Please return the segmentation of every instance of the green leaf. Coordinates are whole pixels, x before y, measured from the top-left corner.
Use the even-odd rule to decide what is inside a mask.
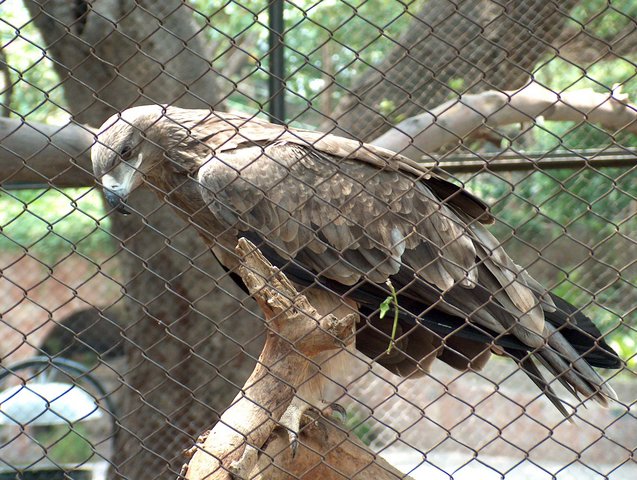
[[[380,315],[379,315],[381,319],[385,317],[385,316],[388,312],[390,308],[390,306],[393,300],[393,296],[388,296],[380,305],[379,309],[380,311]]]

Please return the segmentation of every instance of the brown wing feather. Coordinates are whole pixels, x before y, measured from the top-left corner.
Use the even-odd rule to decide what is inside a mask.
[[[320,132],[310,131],[272,124],[257,118],[234,113],[214,112],[200,110],[198,116],[191,110],[185,115],[183,110],[172,107],[168,110],[170,117],[178,123],[187,127],[193,134],[183,141],[192,143],[179,150],[188,151],[200,150],[196,146],[203,146],[217,154],[256,145],[267,146],[278,142],[297,145],[319,151],[338,159],[353,159],[361,161],[380,169],[401,171],[412,175],[424,182],[436,195],[438,199],[469,216],[483,223],[493,223],[494,219],[485,203],[465,190],[436,176],[432,171],[421,164],[389,150],[354,140]]]
[[[612,392],[577,354],[561,333],[545,322],[543,310],[551,311],[555,308],[539,284],[512,262],[493,236],[475,219],[480,217],[481,205],[460,189],[432,176],[418,172],[398,157],[385,157],[383,152],[372,148],[355,150],[351,141],[314,133],[301,135],[297,132],[264,125],[251,125],[246,132],[243,128],[231,136],[234,148],[225,143],[199,172],[203,196],[216,216],[224,218],[229,228],[258,231],[282,257],[294,260],[315,273],[350,286],[362,278],[379,283],[390,277],[406,280],[403,294],[499,334],[512,334],[535,351],[535,355],[561,373],[561,379],[579,392],[605,402],[600,390],[612,397]],[[473,362],[477,366],[487,360],[489,354],[478,343],[470,353],[441,359],[458,367]],[[438,352],[435,345],[423,338],[423,365]],[[409,370],[409,359],[396,363],[397,371]],[[457,346],[459,350],[470,348],[465,344]]]
[[[530,346],[538,346],[544,342],[543,316],[537,294],[530,289],[519,274],[520,270],[480,227],[468,228],[472,217],[440,201],[420,178],[392,168],[378,168],[367,162],[337,158],[295,143],[287,143],[279,139],[273,145],[242,147],[217,153],[199,172],[202,194],[216,216],[227,221],[229,227],[259,232],[284,258],[300,260],[317,273],[346,285],[352,285],[364,277],[375,283],[382,283],[406,265],[433,287],[430,300],[434,304],[444,291],[448,293],[438,307],[450,313],[463,316],[470,311],[472,320],[499,333],[512,332]],[[495,304],[473,291],[479,282],[495,298]]]

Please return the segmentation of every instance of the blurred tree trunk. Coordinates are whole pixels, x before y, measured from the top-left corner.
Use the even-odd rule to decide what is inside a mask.
[[[338,123],[335,132],[367,141],[378,137],[395,124],[466,92],[474,93],[489,89],[512,90],[520,88],[529,80],[531,71],[542,57],[556,51],[552,45],[561,33],[568,18],[568,11],[578,2],[574,0],[555,2],[540,0],[514,0],[502,3],[491,0],[481,0],[477,2],[456,2],[449,0],[431,0],[426,2],[423,9],[414,16],[411,26],[382,64],[367,72],[352,88],[352,93],[340,102],[338,110],[331,118]],[[331,120],[322,126],[325,130],[336,127]]]
[[[175,478],[183,462],[182,453],[229,403],[252,370],[254,362],[245,352],[260,352],[260,322],[231,296],[245,296],[226,280],[217,283],[224,273],[192,229],[187,228],[168,205],[160,203],[153,192],[139,192],[131,202],[144,216],[112,214],[113,233],[123,247],[114,259],[120,264],[126,315],[126,370],[118,372],[123,379],[120,410],[121,429],[116,439],[110,478]],[[111,115],[133,105],[153,102],[172,103],[187,107],[214,105],[218,86],[192,19],[192,11],[180,1],[146,2],[118,1],[89,3],[52,0],[43,3],[26,2],[64,86],[68,109],[76,121],[97,127]],[[189,39],[187,45],[174,37]]]

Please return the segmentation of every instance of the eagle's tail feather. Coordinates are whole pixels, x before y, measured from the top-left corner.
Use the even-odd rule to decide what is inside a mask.
[[[579,394],[575,388],[562,377],[561,372],[556,369],[551,362],[546,359],[540,354],[534,356],[554,378],[557,379],[568,392],[579,401],[581,402],[581,398]]]
[[[547,327],[549,331],[548,346],[539,350],[538,354],[558,372],[557,379],[567,381],[578,392],[588,398],[592,398],[604,406],[608,405],[608,398],[616,400],[617,396],[613,389],[604,381],[582,356],[554,326],[547,322]]]
[[[549,383],[545,378],[531,357],[520,351],[513,351],[509,353],[517,360],[520,367],[525,373],[565,418],[570,418],[572,414],[565,408],[563,400],[557,395]],[[575,394],[572,388],[568,384],[564,384],[571,393]]]

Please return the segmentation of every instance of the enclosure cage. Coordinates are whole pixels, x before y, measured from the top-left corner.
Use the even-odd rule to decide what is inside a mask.
[[[2,389],[32,385],[34,376],[14,367],[37,356],[67,384],[86,387],[87,374],[103,386],[92,394],[105,422],[101,428],[85,428],[68,419],[64,435],[55,435],[29,418],[0,433],[0,472],[27,479],[21,445],[36,442],[41,459],[72,479],[74,470],[88,471],[93,478],[243,478],[637,479],[636,359],[637,259],[637,5],[635,1],[277,0],[168,0],[161,2],[138,0],[5,0],[0,2],[0,342]],[[113,121],[133,127],[141,142],[162,147],[153,122],[141,128],[121,112],[139,105],[155,105],[162,116],[183,128],[187,154],[207,144],[204,156],[221,157],[226,144],[213,142],[228,129],[226,142],[261,149],[264,156],[287,143],[310,152],[297,163],[275,161],[280,177],[265,189],[269,175],[256,175],[247,182],[264,197],[237,196],[249,207],[226,206],[240,218],[272,201],[297,223],[299,232],[276,244],[285,223],[266,224],[271,238],[246,237],[316,306],[290,266],[300,266],[318,279],[339,277],[323,263],[331,252],[296,256],[308,243],[277,256],[271,253],[313,229],[321,242],[329,243],[329,229],[341,221],[366,235],[376,236],[374,220],[359,221],[368,210],[339,200],[345,190],[334,185],[334,218],[318,210],[310,223],[301,217],[306,205],[330,195],[329,181],[349,181],[392,216],[426,185],[438,203],[421,221],[438,220],[440,239],[459,224],[476,245],[476,268],[507,268],[486,302],[519,311],[510,291],[523,283],[553,329],[549,292],[575,307],[558,306],[567,320],[555,329],[584,328],[576,358],[560,353],[566,371],[539,369],[564,402],[567,419],[529,372],[527,353],[514,359],[503,339],[528,319],[523,311],[503,333],[471,317],[483,306],[452,306],[461,326],[430,332],[433,351],[416,360],[404,341],[416,331],[393,319],[409,309],[408,287],[394,276],[389,285],[374,271],[353,273],[380,287],[384,295],[354,323],[361,352],[347,356],[336,406],[304,417],[297,447],[279,404],[259,403],[248,380],[253,370],[279,387],[266,392],[289,403],[302,388],[276,369],[294,357],[317,378],[329,374],[299,348],[271,364],[258,359],[266,341],[286,329],[270,317],[262,292],[282,290],[291,299],[284,280],[268,269],[265,283],[249,292],[215,249],[217,237],[201,228],[198,215],[237,185],[235,178],[199,206],[196,215],[174,200],[180,188],[159,188],[148,171],[125,203],[130,215],[121,215],[122,204],[104,202],[105,175],[95,175],[90,150],[115,148],[104,140]],[[598,392],[573,396],[559,382],[569,383],[605,342],[617,355],[597,369],[601,388],[612,387],[618,396],[606,408],[587,400]],[[208,461],[218,469],[201,475],[195,467],[222,425],[240,437],[227,455]],[[448,361],[443,352],[456,351],[450,336],[475,325],[483,345],[479,352],[460,351],[461,362]],[[361,181],[355,168],[368,168],[381,157],[386,164],[372,166],[385,174],[412,178],[412,188],[397,194],[375,174]],[[268,413],[266,422],[246,427],[247,417],[227,419],[228,408],[245,401]],[[489,206],[486,212],[468,219],[455,202],[464,195],[455,187],[462,187]],[[334,170],[315,181],[299,175],[298,165],[316,160]],[[342,305],[362,305],[351,286],[339,286]],[[454,243],[441,241],[431,263],[444,262]],[[202,140],[195,131],[204,122],[223,123]],[[472,286],[467,269],[447,290]],[[429,303],[447,314],[443,287]],[[474,238],[485,229],[498,240],[486,247]],[[404,255],[408,234],[386,249]],[[527,348],[528,355],[548,347],[557,334],[545,334],[545,345]],[[244,244],[241,262],[260,262]],[[375,332],[375,351],[362,335],[365,327]],[[478,226],[482,214],[494,217],[492,226]],[[245,179],[251,163],[232,167]],[[65,361],[82,365],[82,371],[64,370]],[[175,107],[204,111],[175,115]],[[173,162],[174,151],[164,150],[160,158]],[[36,392],[49,410],[56,403]],[[293,301],[281,317],[301,308]],[[400,375],[399,359],[412,366]],[[512,261],[498,260],[502,246]],[[599,333],[590,328],[581,315],[591,318]],[[190,171],[189,181],[206,181]],[[341,309],[329,310],[344,322]]]

